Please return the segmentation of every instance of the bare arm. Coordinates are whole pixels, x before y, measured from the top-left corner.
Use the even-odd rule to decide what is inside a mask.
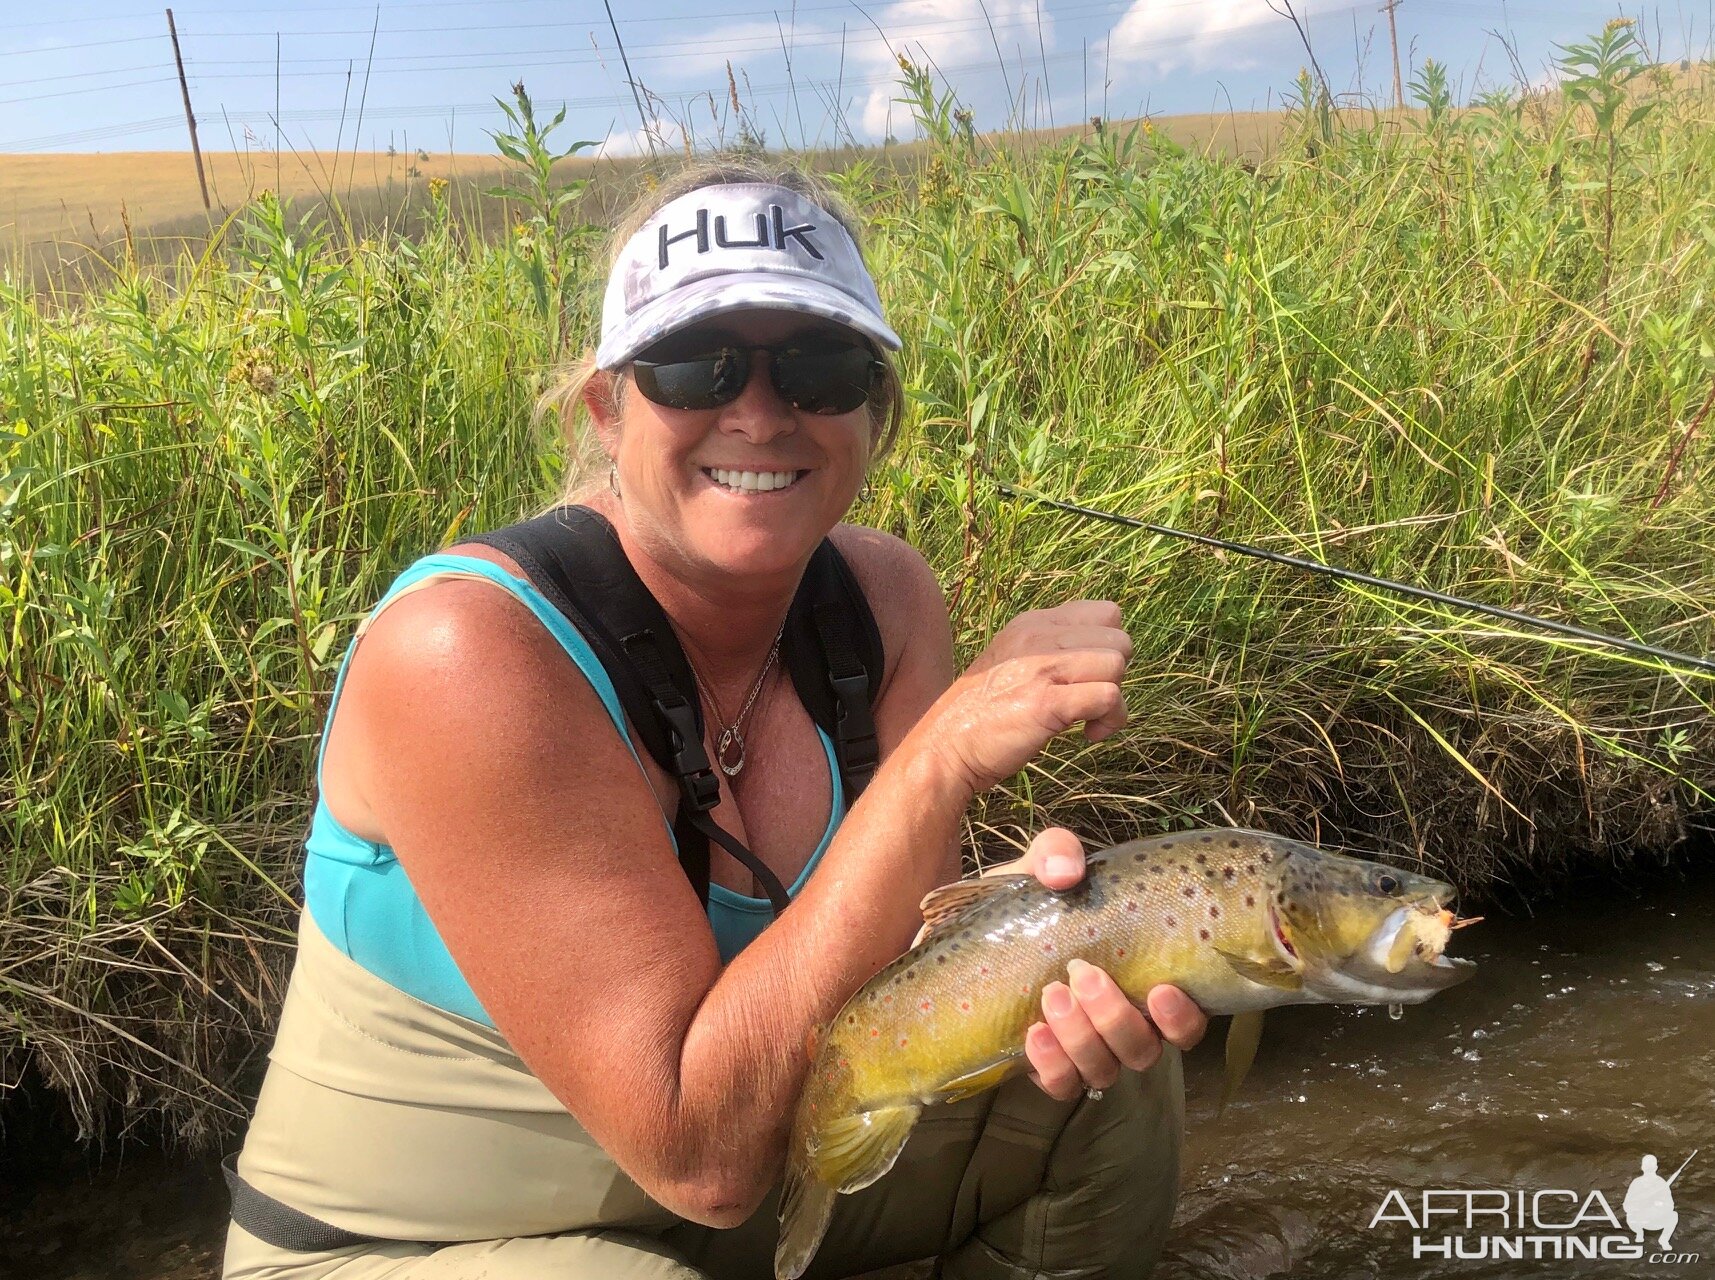
[[[723,971],[703,909],[679,869],[655,796],[594,694],[527,611],[478,584],[451,582],[398,602],[373,625],[348,674],[346,714],[360,789],[473,990],[525,1062],[641,1186],[674,1212],[715,1226],[742,1222],[775,1179],[805,1061],[805,1035],[911,939],[922,894],[954,876],[960,819],[972,795],[1030,759],[1051,736],[1081,720],[1100,736],[1124,721],[1117,685],[1125,657],[1097,643],[1013,656],[948,687],[952,659],[944,607],[920,557],[909,607],[930,608],[933,625],[913,632],[876,710],[885,759],[795,904]]]

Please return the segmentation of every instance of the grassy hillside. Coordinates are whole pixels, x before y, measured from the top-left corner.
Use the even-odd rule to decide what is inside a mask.
[[[1410,120],[1325,113],[1309,91],[1261,165],[1182,148],[1158,128],[1106,129],[1026,150],[965,136],[919,75],[905,80],[930,141],[899,165],[853,156],[835,179],[871,221],[875,273],[905,348],[912,420],[859,516],[922,547],[947,589],[965,656],[1016,611],[1078,595],[1120,600],[1136,643],[1129,730],[1093,748],[1066,739],[973,812],[973,842],[989,850],[1053,820],[1098,838],[1228,821],[1369,849],[1449,875],[1474,893],[1524,895],[1577,861],[1669,857],[1709,811],[1715,765],[1708,678],[1002,501],[998,480],[1703,653],[1715,634],[1715,498],[1703,435],[1715,390],[1709,299],[1715,296],[1715,128],[1708,94],[1645,69],[1624,28],[1609,29],[1553,100],[1495,97],[1458,114],[1429,81]],[[586,230],[527,218],[493,241],[467,234],[441,188],[418,235],[348,236],[336,220],[304,233],[272,196],[246,206],[213,253],[147,272],[119,259],[117,281],[78,301],[0,285],[0,668],[10,708],[0,754],[0,818],[8,851],[0,885],[0,1080],[39,1070],[91,1125],[154,1118],[195,1139],[230,1126],[280,1000],[314,745],[334,671],[357,620],[402,566],[467,529],[498,525],[534,508],[558,488],[562,454],[527,418],[565,330],[575,348],[593,331],[601,268]]]

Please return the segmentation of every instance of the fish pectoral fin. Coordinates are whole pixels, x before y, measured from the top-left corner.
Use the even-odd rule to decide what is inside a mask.
[[[1216,950],[1234,971],[1251,982],[1285,991],[1298,991],[1302,989],[1302,978],[1300,974],[1278,957],[1273,956],[1260,960],[1223,950]]]
[[[1235,1014],[1231,1020],[1225,1047],[1225,1075],[1217,1114],[1222,1114],[1237,1092],[1253,1063],[1259,1045],[1264,1018],[1262,1010]]]
[[[933,889],[921,900],[920,907],[926,924],[918,942],[927,941],[940,928],[972,907],[999,893],[1014,891],[1022,885],[1034,881],[1034,877],[1027,875],[1007,875],[980,877],[959,881]]]
[[[920,1105],[905,1105],[849,1114],[821,1124],[813,1158],[818,1181],[840,1193],[850,1193],[867,1186],[884,1175],[894,1164],[921,1111]]]
[[[1025,1060],[1022,1054],[1013,1054],[948,1081],[935,1092],[934,1099],[937,1103],[950,1103],[959,1102],[995,1087],[1024,1068]]]

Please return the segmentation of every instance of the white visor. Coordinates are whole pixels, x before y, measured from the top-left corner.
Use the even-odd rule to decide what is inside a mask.
[[[699,321],[733,311],[755,308],[788,311],[820,317],[850,328],[891,351],[903,344],[882,317],[879,295],[852,238],[831,214],[795,192],[769,184],[730,184],[700,188],[665,205],[625,244],[605,291],[597,367],[618,370],[652,344]]]

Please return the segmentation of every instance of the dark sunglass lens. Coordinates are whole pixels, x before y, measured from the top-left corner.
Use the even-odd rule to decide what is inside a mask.
[[[699,356],[662,361],[638,360],[634,366],[638,389],[651,401],[669,407],[685,409],[708,409],[730,403],[742,392],[749,372],[748,352],[729,348]]]
[[[867,347],[847,344],[816,344],[773,353],[774,384],[782,397],[801,411],[823,414],[848,413],[862,406],[870,397],[879,363]]]

